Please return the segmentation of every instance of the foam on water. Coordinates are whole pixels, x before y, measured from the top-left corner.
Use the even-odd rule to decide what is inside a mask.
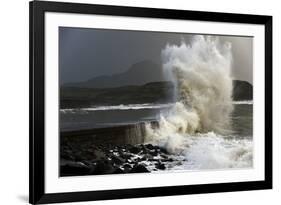
[[[252,167],[252,141],[246,138],[242,139],[229,138],[218,135],[212,132],[208,133],[202,134],[195,136],[190,136],[185,138],[181,142],[182,151],[181,155],[186,156],[187,161],[180,166],[174,169],[190,169],[194,170],[209,169],[239,168]]]
[[[242,104],[251,105],[253,104],[253,101],[251,100],[246,100],[244,101],[233,101],[234,106],[235,105],[239,105],[241,104],[244,105]]]
[[[83,108],[65,109],[63,109],[59,110],[63,113],[70,113],[88,111],[98,111],[117,110],[131,110],[150,109],[159,109],[168,108],[174,105],[172,104],[174,103],[160,104],[152,104],[146,103],[148,104],[129,104],[125,105],[121,104],[122,105],[101,106],[91,107]]]

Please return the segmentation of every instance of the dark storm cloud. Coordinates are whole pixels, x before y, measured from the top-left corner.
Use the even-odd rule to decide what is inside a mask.
[[[133,64],[145,60],[151,60],[159,64],[161,63],[161,49],[163,49],[167,43],[180,44],[181,38],[179,35],[163,33],[147,32],[122,31],[114,30],[79,29],[72,28],[60,28],[60,59],[60,68],[61,80],[64,84],[66,82],[81,81],[86,80],[92,77],[102,75],[109,75],[125,71]],[[185,36],[185,38],[188,42],[190,36]]]
[[[153,32],[128,31],[112,30],[94,29],[76,28],[60,27],[59,32],[59,57],[60,83],[77,82],[84,81],[96,76],[105,75],[110,75],[126,71],[132,64],[145,60],[151,60],[161,65],[161,50],[165,47],[167,43],[179,45],[182,40],[189,44],[193,34],[184,34]],[[234,59],[233,70],[234,78],[252,82],[252,38],[247,37],[219,37],[223,41],[228,41],[232,43],[233,59]]]

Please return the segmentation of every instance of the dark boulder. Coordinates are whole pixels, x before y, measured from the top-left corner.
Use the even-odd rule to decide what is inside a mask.
[[[122,153],[124,154],[120,154],[120,157],[124,159],[129,159],[133,157],[133,155],[129,153]]]
[[[154,149],[154,146],[151,144],[146,144],[146,146],[145,144],[146,148],[150,150]]]
[[[145,166],[141,164],[139,164],[135,165],[131,170],[130,173],[146,173],[150,171],[145,167]]]
[[[175,160],[172,158],[164,158],[160,160],[163,162],[173,162]]]
[[[98,161],[95,165],[91,171],[91,174],[112,174],[115,170],[113,166],[110,162],[101,160],[102,161]]]
[[[114,174],[124,174],[125,173],[124,170],[123,170],[120,168],[116,168],[113,173]]]
[[[125,173],[127,173],[131,171],[132,167],[130,164],[124,164],[123,167]]]
[[[140,153],[141,149],[138,147],[134,146],[132,147],[128,150],[132,153],[136,154]]]
[[[111,158],[113,162],[113,163],[117,164],[121,164],[125,163],[126,160],[118,156],[114,155],[112,155]]]
[[[158,165],[157,163],[155,167],[158,169],[163,170],[167,169],[166,168],[166,166],[164,164],[160,163],[158,163]]]
[[[158,155],[158,151],[156,150],[152,150],[148,153],[153,156],[157,156]]]
[[[149,154],[144,154],[146,155],[143,155],[142,159],[141,157],[142,161],[148,161],[146,160],[150,161],[153,161],[153,156]]]

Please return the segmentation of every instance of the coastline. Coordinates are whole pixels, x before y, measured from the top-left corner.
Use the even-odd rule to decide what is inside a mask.
[[[167,149],[150,144],[145,144],[145,122],[139,122],[141,123],[118,126],[107,128],[100,128],[87,130],[69,131],[61,132],[60,141],[60,176],[64,177],[67,176],[95,175],[108,174],[135,173],[142,173],[160,170],[164,170],[167,168],[165,164],[168,162],[174,162],[177,160],[168,154]],[[150,122],[152,126],[157,127],[159,123],[156,121]]]

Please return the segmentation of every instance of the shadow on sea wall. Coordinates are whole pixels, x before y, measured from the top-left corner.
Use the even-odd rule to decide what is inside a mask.
[[[144,143],[146,132],[145,125],[144,121],[139,123],[126,125],[117,126],[108,128],[100,128],[84,130],[73,131],[69,131],[61,132],[60,135],[61,145],[68,142],[77,143],[86,143],[90,142],[96,145],[100,145],[100,144],[104,145],[108,144],[113,145],[119,145],[130,144],[132,145]],[[150,122],[152,127],[158,127],[159,125],[157,121]]]

